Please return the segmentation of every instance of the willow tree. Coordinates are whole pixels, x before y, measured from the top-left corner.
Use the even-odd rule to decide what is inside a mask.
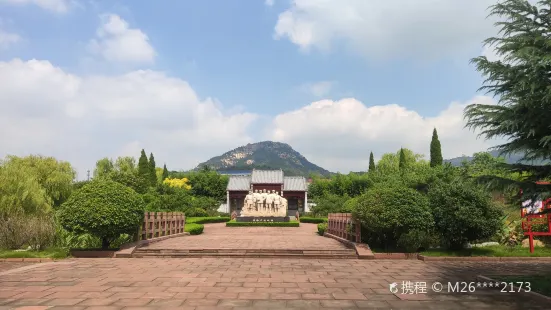
[[[541,0],[534,5],[525,0],[506,0],[490,7],[491,11],[490,15],[500,19],[495,24],[499,29],[498,35],[485,40],[484,45],[494,47],[499,60],[491,61],[484,55],[470,60],[485,78],[481,89],[497,98],[497,105],[479,104],[475,103],[468,106],[465,111],[467,126],[472,129],[479,129],[486,139],[498,138],[505,139],[505,142],[495,147],[502,155],[517,153],[524,154],[523,162],[529,162],[533,160],[548,162],[551,157],[551,0]],[[524,199],[531,198],[545,199],[551,197],[551,185],[541,184],[537,181],[548,180],[551,176],[551,165],[547,164],[532,165],[526,164],[518,164],[508,165],[504,164],[506,169],[522,176],[518,180],[501,176],[482,176],[478,179],[496,188],[522,190]]]

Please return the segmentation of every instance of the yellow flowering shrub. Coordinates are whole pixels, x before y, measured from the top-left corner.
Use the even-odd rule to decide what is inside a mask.
[[[191,188],[191,185],[188,184],[189,180],[186,178],[180,178],[182,179],[174,178],[168,178],[163,181],[163,184],[165,184],[171,187],[182,188],[188,190],[192,189]]]

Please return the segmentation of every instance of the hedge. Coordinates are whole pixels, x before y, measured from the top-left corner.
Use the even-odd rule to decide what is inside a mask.
[[[186,219],[186,223],[206,224],[209,223],[221,223],[230,221],[231,217],[187,217]]]
[[[314,224],[327,223],[329,219],[325,218],[305,217],[304,217],[301,217],[299,218],[300,222],[305,223],[312,223]]]
[[[197,235],[202,234],[204,229],[204,225],[195,223],[186,223],[185,226],[185,232],[189,232],[191,236],[192,235]]]
[[[237,222],[233,220],[226,223],[227,228],[228,227],[248,227],[253,226],[274,227],[299,227],[300,223],[298,221],[282,222]]]

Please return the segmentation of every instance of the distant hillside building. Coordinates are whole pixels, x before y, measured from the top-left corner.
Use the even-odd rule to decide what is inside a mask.
[[[274,190],[288,200],[288,216],[295,216],[297,210],[300,213],[309,212],[307,197],[308,184],[306,178],[298,176],[284,176],[283,170],[258,170],[254,169],[250,174],[234,175],[229,175],[229,182],[227,188],[227,205],[225,206],[226,212],[230,213],[235,210],[239,214],[244,204],[244,197],[252,190],[265,190],[270,191]]]

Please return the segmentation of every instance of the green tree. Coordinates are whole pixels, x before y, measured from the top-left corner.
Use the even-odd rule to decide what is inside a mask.
[[[499,99],[497,105],[474,103],[466,107],[465,112],[468,128],[481,129],[481,135],[488,139],[497,138],[505,138],[506,142],[494,147],[503,154],[522,153],[525,160],[541,159],[551,160],[551,127],[549,123],[551,116],[551,98],[549,89],[551,88],[551,64],[549,56],[551,52],[551,23],[548,18],[551,14],[551,0],[541,0],[534,5],[525,0],[504,0],[491,7],[491,15],[501,19],[495,24],[499,29],[499,36],[487,38],[485,45],[495,47],[496,53],[503,59],[492,61],[483,55],[471,60],[485,78],[481,89]],[[497,188],[506,188],[523,191],[524,199],[545,199],[551,197],[551,185],[535,183],[538,181],[551,178],[551,165],[539,165],[515,164],[513,165],[503,165],[510,171],[520,173],[520,180],[495,176],[483,176],[478,179]]]
[[[140,195],[128,187],[113,181],[102,179],[98,179],[87,184],[80,189],[75,191],[73,195],[62,205],[58,212],[58,218],[61,225],[67,230],[78,234],[89,233],[102,239],[102,249],[108,249],[110,244],[122,234],[134,234],[143,220],[144,203]]]
[[[145,152],[142,148],[140,157],[138,161],[138,174],[143,178],[147,180],[151,180],[150,175],[150,168],[146,153]]]
[[[162,179],[161,182],[165,180],[165,179],[169,177],[169,173],[167,169],[166,164],[164,164],[163,169],[162,175]]]
[[[153,153],[150,153],[149,162],[148,160],[149,166],[149,179],[151,183],[152,186],[154,186],[158,183],[156,171],[156,165]]]
[[[126,173],[132,173],[136,172],[136,163],[135,158],[127,156],[125,157],[118,157],[116,160],[114,165],[115,169],[121,172]]]
[[[114,164],[112,160],[106,157],[101,159],[96,162],[96,166],[93,173],[94,178],[99,178],[107,176],[110,172],[114,171]]]
[[[399,169],[402,170],[406,168],[406,157],[403,148],[400,149],[399,158]]]
[[[46,214],[51,208],[52,202],[45,189],[38,181],[33,170],[29,167],[22,167],[9,162],[0,165],[0,219],[5,220],[10,217],[15,216],[19,216],[31,214]]]
[[[443,158],[441,148],[441,144],[439,140],[436,128],[434,128],[430,145],[430,166],[432,167],[441,166],[443,163]]]
[[[430,206],[434,216],[435,226],[447,246],[452,249],[461,249],[466,242],[479,240],[491,237],[498,231],[502,224],[503,212],[493,204],[491,197],[487,192],[471,183],[458,180],[448,183],[438,182],[431,186],[428,192]]]
[[[375,164],[374,159],[373,152],[370,152],[369,163],[369,170],[367,171],[372,172],[375,170]]]
[[[58,206],[68,198],[72,192],[72,184],[76,176],[76,172],[68,162],[59,161],[53,157],[48,157],[33,155],[23,157],[9,156],[3,165],[11,166],[15,169],[26,169],[27,173],[32,176],[45,191],[50,199],[53,206]]]

